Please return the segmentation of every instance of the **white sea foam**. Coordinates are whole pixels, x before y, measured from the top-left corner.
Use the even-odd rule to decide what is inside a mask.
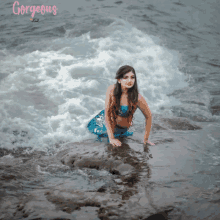
[[[73,142],[80,141],[94,136],[88,132],[86,125],[91,118],[104,108],[106,90],[108,86],[115,83],[115,73],[120,66],[127,64],[135,68],[137,75],[139,90],[141,94],[145,97],[152,112],[158,112],[161,106],[171,106],[180,103],[173,98],[166,95],[176,89],[186,86],[184,74],[178,70],[178,53],[158,45],[154,40],[154,36],[149,36],[145,33],[137,29],[127,22],[117,19],[112,24],[105,28],[106,37],[91,39],[90,33],[74,38],[67,37],[56,39],[50,42],[50,46],[47,51],[35,51],[31,53],[16,56],[12,54],[7,56],[0,64],[2,73],[9,75],[1,81],[0,97],[1,101],[0,108],[0,147],[12,148],[21,146],[39,148],[43,150],[53,148],[54,144],[58,143]],[[140,111],[136,115],[136,121],[142,118]]]

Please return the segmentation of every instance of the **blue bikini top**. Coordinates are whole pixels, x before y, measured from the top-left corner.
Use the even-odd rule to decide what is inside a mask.
[[[127,117],[129,112],[129,106],[127,105],[121,105],[119,111],[118,110],[118,115],[122,117]]]

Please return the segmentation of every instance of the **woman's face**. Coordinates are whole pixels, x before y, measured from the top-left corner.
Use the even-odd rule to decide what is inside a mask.
[[[121,85],[121,88],[124,89],[129,89],[133,87],[135,82],[135,76],[133,72],[129,72],[127,73],[122,77],[124,78],[118,79],[118,81]]]

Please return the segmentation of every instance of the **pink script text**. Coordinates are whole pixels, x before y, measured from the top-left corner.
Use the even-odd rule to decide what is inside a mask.
[[[28,13],[28,8],[32,14],[31,13],[32,18],[34,17],[35,13],[35,12],[40,13],[40,11],[42,15],[44,15],[46,11],[47,12],[51,13],[53,10],[53,14],[56,15],[56,11],[57,9],[55,5],[51,8],[51,6],[43,6],[45,5],[37,6],[23,6],[22,4],[20,8],[19,6],[15,12],[15,8],[16,4],[19,5],[19,2],[17,1],[15,1],[13,5],[13,13],[17,15],[19,15],[21,12],[22,16],[24,13]]]

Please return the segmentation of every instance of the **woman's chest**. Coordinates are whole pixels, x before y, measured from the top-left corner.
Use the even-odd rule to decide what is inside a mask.
[[[120,103],[121,107],[122,105],[125,106],[123,105],[128,105],[128,96],[126,95],[121,95]]]

